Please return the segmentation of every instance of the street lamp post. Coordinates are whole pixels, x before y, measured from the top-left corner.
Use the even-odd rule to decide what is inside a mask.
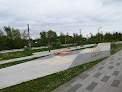
[[[66,45],[66,36],[65,38],[65,47]]]
[[[98,42],[99,40],[99,29],[103,28],[101,27],[99,28],[98,29]]]
[[[31,44],[30,37],[29,28],[29,24],[27,24],[28,26],[28,31],[29,43],[29,47],[31,50]]]
[[[48,47],[50,53],[50,38],[48,34]]]

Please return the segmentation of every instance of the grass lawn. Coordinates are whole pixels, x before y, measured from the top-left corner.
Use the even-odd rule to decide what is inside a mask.
[[[114,48],[112,46],[111,49],[111,55],[117,52],[122,49],[122,44],[116,44]]]

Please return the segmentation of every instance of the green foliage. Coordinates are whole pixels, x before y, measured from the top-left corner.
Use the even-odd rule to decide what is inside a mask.
[[[65,44],[65,38],[66,38],[65,34],[64,34],[61,32],[59,37],[61,44]]]
[[[60,36],[57,36],[56,32],[51,30],[47,31],[44,31],[40,32],[40,38],[35,39],[31,39],[30,42],[31,40],[31,46],[34,47],[46,46],[48,45],[48,41],[50,42],[49,44],[52,44],[54,42],[61,42],[61,44],[65,44],[66,41],[66,44],[81,45],[88,44],[92,44],[100,42],[107,42],[118,41],[122,41],[122,34],[121,32],[117,32],[113,33],[108,32],[104,34],[102,33],[98,33],[95,35],[94,36],[91,32],[90,35],[92,37],[86,37],[89,39],[84,38],[82,34],[74,33],[73,32],[73,36],[70,36],[69,33],[65,34],[61,32]],[[4,26],[4,30],[6,34],[1,30],[0,31],[0,50],[4,50],[15,49],[23,48],[25,45],[28,46],[29,46],[29,40],[28,41],[29,36],[26,29],[25,31],[24,29],[24,32],[20,33],[19,29],[15,29],[10,27],[11,26]]]
[[[3,32],[2,31],[1,29],[0,32],[0,51],[4,49],[5,48],[4,45],[5,47],[5,42],[6,38]]]
[[[27,52],[25,51],[30,51],[30,48],[26,46],[24,46],[24,51]]]
[[[50,43],[55,42],[57,42],[57,36],[56,32],[55,32],[51,30],[50,29],[47,33],[48,38],[49,36]]]
[[[98,33],[95,35],[91,34],[91,36],[88,41],[88,43],[92,43],[101,42],[109,42],[118,41],[122,41],[122,33],[118,33],[118,32],[113,33],[107,32],[106,34],[105,32],[105,36],[103,33],[99,33],[98,35]]]
[[[24,47],[24,54],[28,56],[33,54],[31,53],[33,52],[31,52],[29,47],[25,46]]]
[[[48,42],[47,33],[48,32],[43,31],[41,32],[40,32],[41,44],[42,46],[46,46]]]
[[[115,47],[111,46],[111,55],[122,49],[122,44],[116,44]]]
[[[1,34],[1,30],[0,33],[0,42],[1,42],[0,46],[0,50],[9,49],[16,49],[23,48],[25,44],[26,46],[28,43],[26,37],[27,39],[27,33],[25,36],[25,30],[24,33],[24,38],[23,36],[23,32],[21,36],[21,34],[19,30],[20,29],[16,29],[9,27],[11,26],[6,27],[8,26],[4,26],[4,30],[6,34],[7,35],[2,35],[1,37],[1,35],[3,32]]]
[[[59,42],[53,42],[51,43],[52,45],[51,44],[52,48],[57,48],[57,49],[61,47],[61,43]]]
[[[11,39],[12,39],[12,34],[10,26],[6,27],[8,26],[4,26],[4,29],[6,33],[8,38]]]
[[[47,46],[48,42],[49,39],[50,43],[55,42],[56,42],[57,38],[57,36],[56,32],[49,30],[48,32],[44,31],[40,32],[41,44],[43,46]]]
[[[17,29],[13,29],[12,27],[12,32],[11,30],[12,34],[13,46],[13,48],[17,49],[15,48],[21,48],[21,35],[19,30]]]

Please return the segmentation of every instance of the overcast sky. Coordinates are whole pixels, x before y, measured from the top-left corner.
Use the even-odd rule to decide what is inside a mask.
[[[31,24],[30,25],[31,36],[35,38],[35,37],[39,37],[39,33],[44,30],[47,31],[51,29],[51,30],[56,31],[58,35],[62,32],[66,33],[68,32],[71,36],[73,32],[74,33],[79,33],[80,28],[81,30],[83,35],[85,36],[91,32],[94,34],[96,34],[99,27],[103,27],[99,30],[101,30],[105,33],[106,32],[111,32],[115,31],[122,32],[122,0],[0,0],[0,29],[3,29],[3,26],[7,26],[9,25],[14,28],[17,28],[21,30],[21,32],[25,29],[27,29],[27,24]]]

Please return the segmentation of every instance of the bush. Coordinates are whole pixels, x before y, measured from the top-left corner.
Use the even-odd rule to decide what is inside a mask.
[[[30,51],[30,48],[26,46],[24,46],[24,51]]]
[[[52,48],[60,48],[61,44],[60,42],[52,42]]]
[[[29,47],[25,46],[24,47],[24,54],[27,55],[32,55],[32,52],[31,52]]]

